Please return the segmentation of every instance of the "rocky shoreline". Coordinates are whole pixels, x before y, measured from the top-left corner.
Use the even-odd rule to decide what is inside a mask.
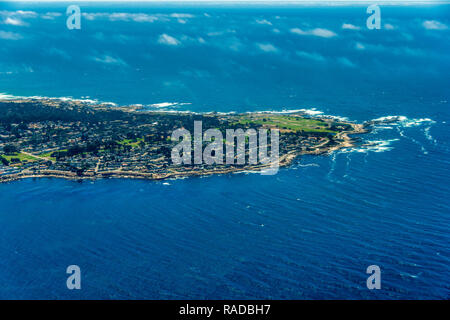
[[[0,100],[0,183],[29,178],[53,177],[75,180],[114,178],[124,178],[158,180],[264,170],[271,166],[253,161],[249,164],[220,164],[180,165],[173,161],[172,153],[180,143],[180,139],[174,138],[174,132],[183,129],[182,141],[189,141],[187,153],[192,156],[190,133],[202,137],[205,130],[215,129],[219,148],[219,154],[223,154],[228,141],[235,141],[237,131],[252,130],[256,133],[278,129],[279,156],[274,167],[287,167],[297,157],[303,155],[319,155],[354,146],[357,141],[350,136],[367,132],[368,124],[357,124],[330,116],[313,116],[302,110],[279,113],[259,112],[235,114],[204,113],[192,113],[142,110],[135,106],[118,106],[52,99],[21,99]],[[200,139],[200,154],[213,142]],[[194,158],[198,150],[194,145]],[[196,123],[201,125],[198,133]],[[229,131],[234,132],[228,137]]]
[[[167,173],[163,174],[155,174],[142,172],[128,171],[111,171],[99,172],[95,174],[89,174],[77,175],[76,173],[68,171],[44,170],[37,172],[30,172],[24,171],[20,173],[10,175],[0,176],[0,183],[10,182],[30,178],[60,178],[75,181],[92,180],[112,178],[153,180],[177,179],[179,178],[194,177],[238,173],[248,171],[260,171],[268,168],[271,165],[251,165],[242,167],[232,166],[225,169],[203,170],[197,170]],[[290,152],[279,157],[279,167],[287,167],[298,157],[302,155],[315,155],[328,154],[343,148],[350,148],[355,146],[355,140],[348,135],[351,135],[367,133],[368,131],[365,125],[350,123],[353,131],[343,131],[337,134],[341,142],[335,146],[329,147],[320,144],[309,151],[295,152]]]

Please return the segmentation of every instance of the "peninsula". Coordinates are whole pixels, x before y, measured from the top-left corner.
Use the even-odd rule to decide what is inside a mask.
[[[127,178],[160,179],[230,173],[249,170],[256,171],[264,169],[265,165],[235,164],[205,164],[175,165],[171,160],[171,151],[177,142],[171,140],[172,132],[181,127],[193,132],[194,121],[202,121],[204,129],[212,128],[217,129],[224,133],[226,129],[255,129],[262,128],[279,130],[279,166],[287,166],[298,156],[306,154],[319,154],[328,153],[338,149],[352,147],[356,142],[353,135],[367,132],[364,125],[341,120],[331,117],[312,117],[304,112],[282,113],[254,113],[232,114],[155,111],[140,105],[122,106],[98,103],[46,98],[16,98],[0,101],[0,183],[24,178],[43,177],[55,177],[71,179]]]

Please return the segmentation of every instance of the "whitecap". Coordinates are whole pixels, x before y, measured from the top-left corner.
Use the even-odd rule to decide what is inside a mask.
[[[76,102],[90,104],[108,105],[117,106],[117,104],[113,102],[101,101],[94,99],[81,98],[81,99],[70,97],[58,97],[36,96],[20,96],[12,95],[4,93],[0,93],[0,100],[26,99],[33,100],[45,100],[69,102]]]
[[[430,132],[431,127],[428,127],[424,129],[424,133],[426,138],[430,141],[434,143],[435,145],[437,144],[437,140],[433,138]]]
[[[156,103],[147,105],[147,106],[155,108],[160,108],[173,107],[178,105],[178,103],[176,102],[164,102],[160,103]]]
[[[320,167],[320,165],[315,163],[311,163],[307,164],[298,164],[299,167]]]
[[[406,135],[404,132],[404,131],[397,127],[398,133],[399,131],[400,136],[416,144],[420,147],[423,154],[428,154],[428,152],[425,148],[422,143],[421,143],[415,139]]]
[[[388,126],[395,126],[410,127],[419,126],[425,124],[433,124],[436,122],[435,121],[429,118],[411,118],[411,119],[405,116],[390,115],[371,120],[371,121],[368,122],[375,125],[383,124],[385,126],[377,126],[378,129],[384,128],[386,129],[390,127]]]
[[[344,149],[339,152],[344,153],[353,152],[360,153],[365,153],[374,152],[376,153],[388,151],[392,150],[393,148],[391,145],[392,142],[399,141],[399,139],[389,139],[387,140],[374,140],[368,141],[364,144],[356,148],[350,148]]]

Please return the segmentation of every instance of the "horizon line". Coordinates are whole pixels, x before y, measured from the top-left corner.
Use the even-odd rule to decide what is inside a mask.
[[[36,4],[43,3],[70,3],[85,2],[96,3],[101,2],[105,3],[109,2],[124,3],[136,3],[140,2],[144,3],[165,4],[171,3],[184,4],[193,4],[197,3],[206,4],[257,4],[282,5],[301,4],[316,5],[362,4],[394,5],[423,4],[450,4],[450,0],[383,0],[379,1],[373,0],[280,0],[282,1],[274,0],[133,0],[129,1],[125,0],[47,0],[37,2],[34,0],[0,0],[0,3],[17,3],[32,2]]]

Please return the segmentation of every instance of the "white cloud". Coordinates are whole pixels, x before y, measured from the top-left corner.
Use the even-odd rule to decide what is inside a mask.
[[[384,46],[380,44],[375,45],[373,44],[365,44],[358,42],[354,45],[356,50],[367,50],[375,52],[385,53],[400,56],[423,57],[427,56],[427,53],[421,49],[402,46],[397,46],[393,47],[389,46]]]
[[[38,15],[37,13],[33,11],[29,11],[17,10],[15,13],[24,17],[34,18],[35,17]]]
[[[48,55],[53,56],[59,57],[66,60],[70,60],[71,58],[71,57],[66,51],[58,49],[59,48],[52,47],[48,49],[47,48],[46,52]]]
[[[23,26],[27,25],[26,23],[19,19],[10,17],[7,17],[4,22],[4,24],[16,26]]]
[[[156,15],[152,15],[140,13],[123,13],[120,12],[116,13],[82,13],[83,17],[89,20],[103,19],[107,19],[110,21],[124,21],[145,22],[149,22],[151,23],[161,19]]]
[[[299,28],[294,28],[290,29],[291,33],[302,35],[311,35],[326,38],[330,38],[336,36],[337,36],[337,34],[330,30],[322,28],[317,28],[310,30],[305,31]]]
[[[366,46],[365,48],[365,45],[359,42],[358,41],[355,45],[355,49],[360,50],[365,50]]]
[[[3,18],[3,23],[6,24],[18,26],[25,26],[30,25],[25,21],[26,19],[41,18],[47,20],[53,20],[58,17],[62,16],[62,13],[58,12],[48,12],[39,14],[33,11],[25,11],[21,10],[13,11],[8,11],[4,10],[0,12],[0,18]],[[87,15],[89,19],[91,14],[84,14],[82,15]]]
[[[226,34],[235,34],[236,32],[236,30],[232,29],[226,29],[228,30],[218,31],[212,31],[207,33],[207,36],[211,37],[222,36]]]
[[[296,51],[296,55],[300,57],[315,61],[320,62],[324,62],[326,59],[321,55],[317,53],[311,53],[303,51]]]
[[[191,14],[181,13],[172,13],[174,14],[170,14],[170,18],[171,17],[179,19],[183,19],[192,18],[195,16]]]
[[[0,30],[0,39],[9,40],[18,40],[22,38],[21,34],[10,32]]]
[[[26,26],[29,24],[23,20],[25,19],[34,18],[38,16],[37,12],[31,11],[24,11],[20,10],[14,11],[9,11],[4,10],[0,11],[0,19],[4,21],[1,22],[4,24],[15,26]]]
[[[443,30],[448,29],[447,25],[435,20],[426,20],[428,21],[424,21],[422,24],[425,29],[432,30]]]
[[[357,66],[351,61],[348,58],[344,57],[339,57],[338,60],[339,63],[344,66],[353,68]]]
[[[85,19],[89,20],[93,20],[96,19],[99,15],[100,14],[90,13],[84,13],[83,11],[82,15]]]
[[[271,25],[273,24],[269,21],[265,19],[257,19],[256,22],[257,24],[266,25]]]
[[[256,43],[257,47],[262,51],[266,52],[270,52],[274,53],[279,51],[275,46],[269,43]]]
[[[387,23],[385,24],[384,25],[384,29],[389,30],[394,30],[396,27],[391,24]]]
[[[289,30],[291,31],[291,33],[302,35],[306,35],[308,33],[304,31],[299,28],[293,28]]]
[[[102,55],[104,56],[96,57],[91,57],[91,59],[97,62],[104,64],[110,65],[125,66],[127,65],[122,59],[108,55]]]
[[[158,39],[158,43],[173,46],[177,46],[181,43],[177,39],[167,34],[161,34]]]
[[[214,41],[214,38],[208,41],[208,43],[217,48],[224,50],[230,50],[235,52],[239,52],[245,49],[246,49],[246,45],[238,38],[234,36],[230,36],[232,37],[222,37],[220,40]]]
[[[56,18],[61,16],[62,14],[58,12],[48,12],[42,15],[41,16],[42,19],[50,20],[54,20]]]
[[[137,15],[126,13],[111,13],[113,14],[109,14],[108,19],[109,17],[109,20],[113,21],[117,20],[128,21],[128,20],[137,18]],[[143,15],[142,17],[144,17]]]
[[[244,49],[245,46],[244,45],[237,37],[231,37],[231,38],[224,41],[224,47],[235,52],[239,52]]]
[[[132,20],[135,22],[149,22],[151,23],[156,21],[160,19],[157,16],[144,14],[134,14],[136,15],[131,16],[131,20]]]
[[[312,30],[311,29],[311,34],[316,36],[328,38],[336,36],[337,34],[330,30],[321,28],[317,28]]]
[[[160,13],[153,14],[137,13],[121,12],[109,13],[82,13],[83,17],[84,17],[88,20],[102,19],[106,19],[110,21],[132,21],[141,23],[146,22],[152,23],[156,21],[170,21],[171,19],[175,19],[181,23],[186,23],[187,19],[194,18],[195,16],[191,14],[183,13],[162,14]]]
[[[2,10],[4,11],[0,11],[0,16],[5,17],[16,17],[18,16],[22,18],[34,18],[38,16],[38,15],[36,12],[32,11],[26,11],[20,10],[14,11],[10,11]]]
[[[356,26],[352,24],[344,23],[341,28],[343,29],[354,30],[359,30],[362,29],[358,26]]]

